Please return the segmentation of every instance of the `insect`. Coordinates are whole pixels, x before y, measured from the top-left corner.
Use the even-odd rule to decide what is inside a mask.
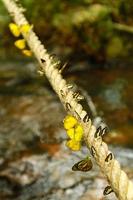
[[[74,98],[78,101],[83,100],[85,98],[82,96],[77,92],[76,92],[74,93],[73,94],[73,98]]]
[[[29,50],[26,49],[22,50],[22,53],[27,56],[29,57],[32,56],[32,52]]]
[[[25,24],[23,25],[21,25],[20,29],[23,33],[27,34],[31,29],[32,27],[33,29],[33,25]]]
[[[47,62],[45,60],[41,58],[41,62],[43,63]]]
[[[16,40],[14,44],[17,48],[22,49],[24,49],[26,45],[25,39],[18,39],[20,40]]]
[[[83,134],[83,129],[81,125],[79,124],[78,123],[75,127],[74,132],[75,132],[75,136],[74,134],[75,137],[74,137],[75,141],[80,142],[82,140]]]
[[[75,139],[70,139],[72,140],[68,140],[66,143],[66,146],[70,148],[71,150],[75,151],[79,151],[81,148],[81,143],[78,141],[73,140]]]
[[[64,97],[65,99],[65,94],[62,89],[61,91],[60,89],[60,93],[63,99]]]
[[[67,111],[70,111],[72,107],[71,107],[70,103],[67,102],[65,105]]]
[[[77,123],[77,119],[72,116],[69,115],[65,117],[64,122],[64,128],[67,130],[73,128]]]
[[[109,186],[106,186],[103,192],[103,195],[107,195],[111,193],[112,191],[113,193],[113,188],[112,190],[111,186],[107,185]]]
[[[79,114],[77,113],[79,112],[74,111],[75,115],[76,117],[77,115],[77,118],[81,119]]]
[[[68,136],[71,137],[69,138],[73,140],[75,137],[75,132],[74,128],[71,128],[66,131]]]
[[[88,157],[80,161],[73,165],[72,170],[75,171],[81,171],[86,172],[91,170],[93,166],[91,159]]]
[[[73,85],[71,84],[67,84],[67,88],[70,89],[74,88],[73,87]]]
[[[108,162],[112,160],[113,158],[113,154],[111,153],[109,153],[106,158],[105,161],[106,162]]]
[[[96,131],[94,137],[97,138],[99,136],[101,136],[102,128],[103,127],[99,126]]]
[[[65,117],[64,122],[64,127],[66,130],[66,132],[68,136],[70,139],[66,142],[66,146],[70,148],[71,150],[76,151],[80,150],[81,146],[81,143],[83,135],[83,128],[80,123],[79,125],[78,122],[76,118],[70,115],[69,115]]]
[[[101,136],[103,136],[108,132],[108,128],[106,127],[104,127],[101,132]]]
[[[71,128],[66,131],[68,136],[70,137],[70,139],[74,140],[76,142],[81,142],[83,135],[83,129],[81,125],[79,124],[78,124],[73,128]]]
[[[90,150],[92,156],[94,157],[96,153],[96,151],[93,145]]]
[[[84,124],[85,123],[89,121],[89,117],[88,114],[86,114],[83,119]]]
[[[15,37],[19,37],[21,33],[20,32],[19,26],[18,26],[14,23],[10,23],[9,26],[9,28],[11,32]]]

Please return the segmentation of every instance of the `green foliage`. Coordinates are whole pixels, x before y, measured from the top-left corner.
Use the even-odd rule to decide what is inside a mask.
[[[44,40],[46,45],[52,50],[60,47],[62,51],[59,51],[59,54],[69,56],[69,54],[74,54],[82,52],[85,55],[90,55],[98,59],[100,56],[100,59],[105,60],[109,58],[114,58],[118,56],[122,57],[126,55],[127,57],[130,48],[130,51],[133,47],[129,44],[128,37],[129,37],[128,30],[132,35],[132,29],[127,27],[117,25],[117,23],[122,24],[126,24],[131,27],[133,24],[132,14],[133,12],[133,5],[132,0],[127,1],[123,0],[110,1],[102,0],[63,0],[65,1],[57,0],[36,0],[38,1],[30,0],[21,0],[22,5],[27,9],[25,14],[31,24],[34,24],[34,28],[36,32],[39,36],[42,41]],[[0,23],[2,28],[1,33],[3,36],[3,46],[11,48],[13,40],[8,31],[9,16],[1,2],[0,7]],[[117,49],[116,51],[116,42],[119,47],[119,54]],[[123,45],[124,47],[124,53],[123,55]]]
[[[122,40],[118,37],[114,36],[116,37],[112,37],[109,42],[107,46],[106,51],[108,57],[111,58],[118,56],[123,52],[124,48]]]

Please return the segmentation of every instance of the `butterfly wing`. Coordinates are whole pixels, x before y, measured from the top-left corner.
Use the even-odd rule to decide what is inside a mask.
[[[72,168],[73,171],[81,171],[86,172],[91,170],[93,165],[91,159],[84,159],[80,161],[75,164],[74,165]]]

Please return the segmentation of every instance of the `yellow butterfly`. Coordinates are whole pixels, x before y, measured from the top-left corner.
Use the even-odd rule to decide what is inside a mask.
[[[92,169],[93,165],[91,159],[88,157],[80,161],[75,164],[74,165],[72,168],[73,171],[81,171],[86,172]]]
[[[14,23],[10,23],[9,26],[9,28],[11,32],[15,37],[19,37],[21,33],[20,32],[19,26],[18,26]]]
[[[66,131],[68,136],[71,138],[69,139],[72,139],[78,142],[80,142],[82,140],[83,134],[83,129],[81,125],[79,124],[77,125],[73,128],[71,128]]]
[[[26,49],[22,50],[22,53],[27,56],[29,57],[32,56],[32,52],[29,50]]]
[[[18,48],[20,49],[24,49],[26,45],[25,39],[20,39],[16,41],[15,41],[14,45]]]
[[[21,25],[20,29],[23,33],[27,34],[31,29],[33,26],[32,24],[32,26],[28,24],[23,24],[25,25]]]
[[[64,119],[64,128],[67,130],[72,128],[77,124],[77,120],[72,116],[69,115],[65,117],[67,118]]]
[[[81,125],[79,123],[77,126],[76,124],[74,131],[75,129],[75,136],[74,134],[75,138],[74,136],[75,141],[80,142],[82,140],[83,134],[83,129]]]
[[[66,146],[70,148],[71,150],[76,151],[80,150],[81,148],[81,142],[83,135],[83,129],[81,125],[79,124],[78,123],[77,119],[70,115],[68,115],[64,120],[64,127],[66,130],[68,137],[69,135],[70,141],[69,139],[66,143]]]
[[[75,139],[75,132],[74,128],[71,128],[66,131],[68,136],[71,138],[69,139]]]
[[[74,140],[69,140],[66,142],[66,146],[70,148],[71,150],[75,151],[79,151],[81,148],[81,143]]]

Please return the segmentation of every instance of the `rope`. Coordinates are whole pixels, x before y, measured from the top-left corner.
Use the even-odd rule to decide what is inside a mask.
[[[102,141],[102,134],[98,134],[99,132],[94,125],[92,125],[91,121],[88,116],[86,111],[84,110],[82,106],[74,96],[74,92],[70,88],[67,83],[65,79],[63,79],[61,73],[58,69],[58,62],[54,58],[49,55],[44,47],[39,40],[36,34],[35,34],[32,29],[27,33],[22,32],[23,37],[24,37],[35,56],[38,60],[41,66],[41,71],[43,71],[46,76],[57,94],[68,113],[74,115],[79,121],[82,125],[84,129],[84,137],[86,144],[101,170],[106,177],[110,185],[105,188],[104,194],[108,194],[113,190],[117,197],[121,200],[133,200],[133,184],[128,178],[125,172],[121,168],[119,162],[114,158],[113,154],[109,151],[106,143]],[[26,24],[28,24],[28,22],[23,14],[24,9],[16,4],[13,0],[2,0],[11,16],[14,18],[15,23],[19,26]],[[103,129],[102,132],[103,134]]]

